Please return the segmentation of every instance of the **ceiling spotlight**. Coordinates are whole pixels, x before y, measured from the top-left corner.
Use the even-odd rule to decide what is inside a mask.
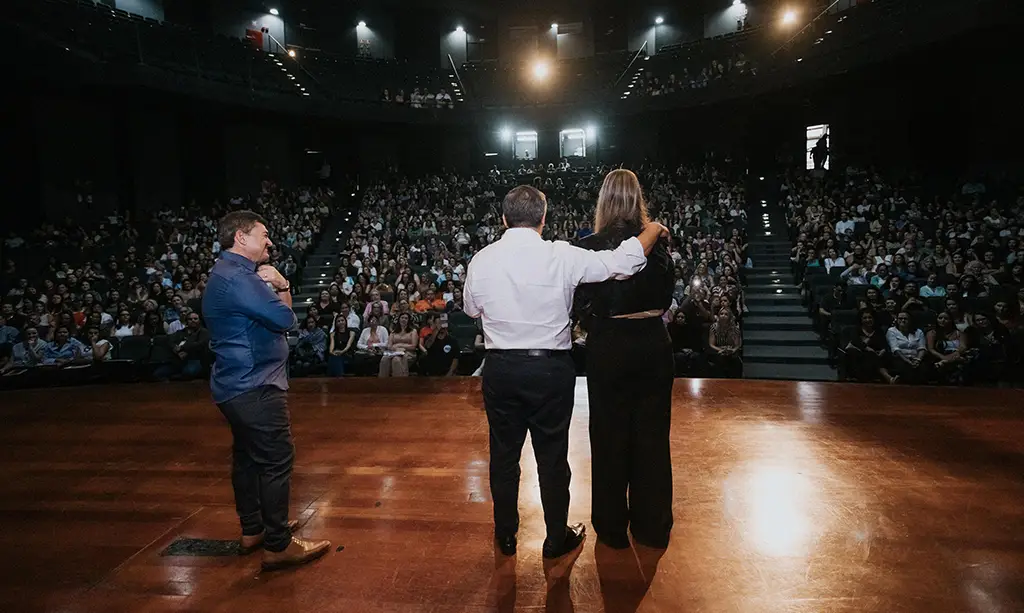
[[[550,72],[550,68],[547,62],[542,60],[538,60],[534,65],[532,70],[534,75],[535,79],[540,80],[546,79]]]
[[[664,22],[664,18],[662,16],[658,16],[655,20],[655,23],[660,25],[661,24]]]
[[[556,29],[558,28],[558,24],[556,23],[551,23],[551,29]]]
[[[509,141],[512,135],[511,128],[505,127],[500,130],[500,136],[503,141]]]
[[[796,22],[797,14],[795,10],[790,9],[785,11],[783,15],[781,20],[784,25],[790,25]]]
[[[296,52],[293,48],[288,51],[288,55],[293,58],[296,57]]]
[[[743,0],[733,0],[733,6],[738,6],[743,4]]]
[[[463,26],[459,25],[455,28],[455,31],[460,33],[464,32],[464,30]]]
[[[366,22],[364,21],[359,21],[357,25],[357,26],[361,28],[365,28],[366,26]]]
[[[269,12],[271,15],[278,16],[279,14],[279,10],[276,8],[271,8],[270,7]]]

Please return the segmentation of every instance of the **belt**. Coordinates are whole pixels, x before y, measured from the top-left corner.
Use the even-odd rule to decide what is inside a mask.
[[[523,356],[534,357],[553,357],[565,355],[569,355],[572,351],[568,350],[534,349],[489,349],[488,353]]]

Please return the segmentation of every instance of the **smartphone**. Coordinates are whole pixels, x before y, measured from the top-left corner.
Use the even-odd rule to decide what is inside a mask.
[[[444,313],[446,314],[441,314],[440,319],[442,323],[447,324],[448,320],[448,314]]]

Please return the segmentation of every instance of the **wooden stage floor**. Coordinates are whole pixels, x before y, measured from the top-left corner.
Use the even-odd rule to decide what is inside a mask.
[[[202,383],[35,390],[0,395],[0,482],[5,491],[0,498],[0,612],[147,612],[153,611],[434,613],[500,611],[657,612],[1024,612],[1024,394],[1018,391],[897,387],[762,381],[676,380],[672,431],[676,525],[667,552],[607,550],[590,534],[573,566],[544,567],[540,553],[543,529],[535,466],[529,444],[524,452],[519,555],[507,561],[494,553],[487,471],[487,429],[477,379],[407,380],[294,380],[290,400],[298,455],[292,490],[293,514],[304,522],[300,535],[331,539],[336,549],[311,567],[261,576],[258,557],[180,557],[159,555],[177,537],[232,539],[238,535],[229,477],[229,432]],[[573,472],[571,520],[590,522],[586,381],[580,379],[570,447]]]

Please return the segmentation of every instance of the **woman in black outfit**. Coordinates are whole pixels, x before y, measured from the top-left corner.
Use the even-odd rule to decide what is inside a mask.
[[[573,307],[587,335],[587,374],[590,409],[590,434],[592,450],[592,523],[599,539],[611,548],[629,548],[628,529],[637,543],[658,548],[667,547],[672,526],[672,480],[669,438],[674,365],[672,344],[661,316],[671,304],[674,281],[673,265],[664,239],[655,245],[644,269],[628,280],[579,285]],[[606,176],[598,198],[593,234],[579,242],[583,249],[604,250],[640,233],[649,218],[637,178],[630,170],[614,170]]]

